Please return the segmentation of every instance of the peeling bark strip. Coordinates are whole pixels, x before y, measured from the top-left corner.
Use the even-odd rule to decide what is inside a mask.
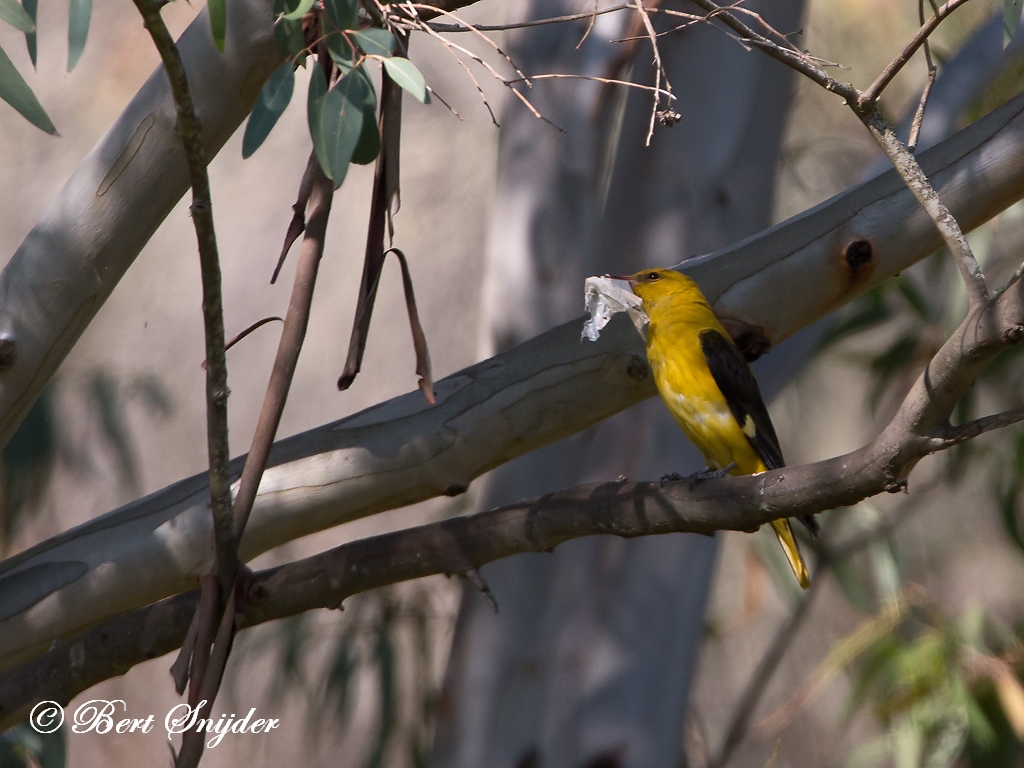
[[[276,444],[240,548],[243,561],[297,537],[367,515],[437,496],[514,457],[574,433],[655,393],[644,366],[641,340],[627,321],[613,322],[597,343],[580,344],[581,318],[437,383],[438,405],[426,408],[418,391]],[[8,669],[44,652],[57,636],[68,637],[105,619],[191,588],[212,563],[206,482],[198,475],[62,534],[0,565],[0,605],[21,605],[19,612],[0,620],[0,670]],[[894,172],[889,172],[794,219],[722,252],[686,261],[686,271],[699,282],[720,315],[757,328],[773,344],[931,253],[943,243],[934,225]],[[972,229],[1024,196],[1024,95],[920,156],[923,168],[965,230]],[[875,270],[856,291],[849,290],[847,269],[838,255],[854,240],[868,240],[874,245]],[[60,588],[46,587],[46,579],[18,579],[27,568],[59,569],[73,563],[84,575]],[[0,406],[10,390],[0,377]],[[235,479],[242,463],[230,465]],[[60,285],[48,275],[45,285]]]
[[[903,491],[907,475],[922,457],[1024,418],[1024,409],[985,418],[954,428],[947,419],[958,401],[993,357],[1024,335],[1024,281],[1018,278],[1005,292],[972,311],[926,367],[887,428],[870,444],[849,454],[808,465],[792,466],[755,475],[708,480],[691,489],[688,482],[617,482],[586,485],[493,510],[357,540],[312,557],[254,574],[237,625],[242,628],[317,608],[337,607],[351,595],[402,581],[443,573],[466,573],[497,559],[524,552],[545,552],[575,537],[603,534],[632,537],[673,532],[693,532],[711,535],[718,530],[751,531],[776,518],[798,516],[853,504],[878,493]],[[69,641],[60,641],[44,655],[0,677],[0,730],[20,721],[36,701],[46,698],[64,702],[99,681],[123,673],[138,663],[173,650],[184,641],[196,599],[194,591],[118,617]]]

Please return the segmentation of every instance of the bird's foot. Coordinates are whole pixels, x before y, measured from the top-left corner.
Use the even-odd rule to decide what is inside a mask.
[[[674,472],[663,475],[660,479],[661,483],[680,481],[686,481],[692,491],[698,484],[706,480],[721,478],[727,475],[736,466],[735,462],[731,462],[723,468],[713,470],[709,468],[686,476],[682,476],[678,473]]]
[[[703,471],[691,474],[686,479],[691,491],[701,482],[711,479],[716,479],[724,477],[736,466],[735,462],[731,462],[727,465],[719,469],[713,470],[709,468]]]

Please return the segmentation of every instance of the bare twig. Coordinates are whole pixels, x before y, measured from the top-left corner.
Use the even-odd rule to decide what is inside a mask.
[[[879,638],[893,631],[906,617],[909,606],[915,595],[905,593],[900,599],[891,601],[873,616],[865,620],[855,631],[838,643],[795,691],[770,715],[756,724],[756,732],[765,739],[776,735],[801,712],[805,709],[839,671],[852,659],[858,656]]]
[[[452,12],[438,8],[435,6],[427,4],[413,4],[419,10],[435,11],[448,18],[467,31],[469,31],[482,40],[503,58],[510,67],[522,78],[529,82],[527,77],[511,58],[495,41],[473,25],[466,22]]]
[[[281,252],[271,278],[271,285],[276,282],[290,248],[305,229],[306,224],[305,215],[309,198],[312,192],[313,180],[320,163],[312,152],[301,181],[296,201],[293,205],[293,216],[287,229]]]
[[[486,69],[493,78],[507,87],[526,108],[537,118],[554,125],[542,115],[523,93],[510,86],[514,82],[522,82],[531,86],[531,81],[516,68],[516,72],[521,76],[516,79],[508,79],[504,77],[485,60],[476,54],[462,46],[457,44],[422,26],[421,28],[448,48],[453,55],[457,51],[468,57]],[[498,125],[496,118],[487,101],[483,91],[476,79],[472,78],[492,117],[493,122]],[[470,68],[456,55],[457,59],[468,73]]]
[[[908,150],[912,153],[916,151],[927,103],[937,75],[937,68],[933,60],[929,39],[926,38],[923,45],[928,75],[912,123],[907,145]],[[923,26],[925,22],[924,13],[924,0],[918,0],[919,22]],[[936,0],[931,0],[934,9]],[[936,16],[938,12],[936,7]]]
[[[918,49],[924,44],[940,23],[968,0],[951,0],[935,12],[931,18],[923,24],[912,39],[889,65],[880,73],[876,79],[860,96],[857,106],[861,112],[866,113],[872,110],[881,94],[899,71],[903,68]]]
[[[635,0],[635,6],[640,17],[652,46],[655,75],[655,82],[654,86],[655,92],[645,145],[649,146],[653,135],[655,123],[659,111],[662,80],[665,84],[665,91],[671,96],[671,86],[661,59],[657,36],[652,24],[643,4],[643,0]]]
[[[814,58],[797,49],[787,42],[787,46],[783,46],[752,29],[725,8],[710,0],[693,0],[694,4],[707,11],[709,21],[718,20],[736,33],[740,42],[758,48],[770,56],[801,73],[827,90],[843,97],[851,107],[859,106],[860,92],[851,84],[838,81],[826,72]]]
[[[507,31],[511,30],[587,19],[592,20],[598,16],[633,8],[633,3],[629,2],[606,8],[579,13],[505,24],[488,25],[482,24],[473,26],[475,30],[483,32]],[[450,33],[471,31],[461,24],[446,24],[435,22],[429,22],[430,28],[437,32]],[[409,17],[401,14],[401,5],[393,6],[399,18],[405,19]]]
[[[228,467],[230,456],[228,441],[227,406],[228,392],[221,276],[201,125],[194,107],[184,66],[173,39],[162,19],[158,5],[152,0],[134,0],[158,51],[168,76],[177,111],[178,131],[186,153],[193,196],[190,210],[197,237],[202,275],[206,360],[207,439],[209,459],[210,492],[218,570],[222,592],[226,594],[232,583],[238,563],[236,542],[231,529],[231,500]]]
[[[440,35],[433,32],[429,27],[423,26],[419,27],[429,36],[439,41],[447,52],[451,55],[465,72],[478,91],[484,105],[488,112],[495,127],[501,127],[482,87],[466,63],[455,51],[452,43]],[[449,107],[450,111],[455,111]],[[461,119],[461,116],[455,113]]]
[[[225,351],[228,351],[258,329],[272,322],[283,322],[283,318],[276,316],[268,316],[254,322],[237,334],[225,344]],[[207,361],[203,360],[200,367],[205,370],[207,366]]]
[[[977,419],[960,426],[949,426],[941,430],[941,434],[935,438],[936,445],[944,448],[954,446],[970,440],[987,432],[1006,427],[1024,420],[1024,408],[1018,408],[1009,411]],[[1024,327],[1020,330],[1024,333]]]
[[[596,76],[562,73],[544,73],[546,74],[533,75],[531,80],[558,79],[572,79],[589,80],[610,85],[617,85],[649,92],[674,100],[676,98],[673,94],[666,90],[627,81]],[[516,83],[516,80],[509,80],[508,83]]]
[[[240,538],[244,530],[277,432],[306,332],[319,264],[323,253],[326,230],[333,199],[333,184],[324,174],[315,157],[311,155],[312,181],[308,203],[310,213],[296,270],[291,296],[270,379],[240,480],[234,506],[234,535]]]
[[[599,6],[599,0],[594,0],[593,9],[589,16],[588,23],[585,31],[580,40],[576,46],[576,50],[580,50],[592,31],[596,23],[597,17],[600,11]]]
[[[957,220],[953,217],[932,186],[912,153],[901,142],[876,107],[866,114],[859,115],[873,137],[889,158],[902,179],[927,212],[939,230],[961,273],[972,306],[977,306],[988,298],[988,291],[984,276]]]
[[[985,279],[958,223],[940,199],[911,152],[898,139],[877,108],[878,97],[889,82],[943,20],[966,0],[950,0],[923,25],[912,40],[863,94],[851,85],[839,83],[819,66],[789,44],[783,46],[754,31],[727,9],[710,0],[692,0],[698,5],[737,33],[741,40],[755,46],[831,91],[843,95],[847,104],[864,124],[890,160],[905,183],[928,213],[954,257],[965,283],[972,306],[978,306],[989,297]]]
[[[209,719],[215,697],[221,683],[235,630],[236,606],[236,594],[233,590],[226,603],[224,611],[221,616],[217,633],[213,646],[214,650],[203,676],[199,694],[194,701],[190,695],[190,706],[198,709],[198,718]],[[189,728],[183,732],[181,748],[175,759],[175,768],[193,768],[199,764],[209,734],[200,728]],[[193,676],[193,682],[197,679]]]

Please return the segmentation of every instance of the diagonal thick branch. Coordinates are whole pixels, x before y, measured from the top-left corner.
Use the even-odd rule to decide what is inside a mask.
[[[653,394],[639,339],[628,321],[612,323],[597,344],[580,344],[581,318],[437,383],[438,405],[426,408],[419,391],[275,444],[240,550],[245,561],[288,540],[356,518],[440,495],[461,493],[474,477],[518,455],[578,431]],[[717,254],[689,260],[684,269],[697,279],[732,332],[749,348],[763,350],[934,251],[942,242],[934,226],[895,173],[890,172],[766,233]],[[0,671],[45,652],[57,636],[68,637],[105,619],[189,589],[212,564],[205,478],[196,476],[65,533],[0,564]],[[973,228],[1024,195],[1024,96],[922,155],[921,163],[965,228]],[[232,464],[233,478],[241,468],[238,460]]]
[[[735,33],[741,43],[750,44],[830,91],[843,96],[847,105],[863,123],[932,220],[952,254],[964,280],[972,307],[988,299],[988,292],[984,277],[958,222],[941,199],[911,151],[901,142],[882,116],[877,105],[881,93],[891,80],[936,29],[938,25],[967,0],[951,0],[924,23],[914,37],[868,89],[862,92],[849,83],[842,83],[831,76],[811,57],[790,44],[782,45],[759,33],[739,19],[734,10],[719,5],[712,0],[694,0],[695,4],[707,11],[709,20],[719,20]]]
[[[631,482],[597,483],[562,491],[494,510],[363,539],[287,565],[257,573],[251,582],[237,626],[247,627],[311,609],[340,606],[345,599],[363,591],[434,574],[466,573],[497,559],[524,552],[543,552],[576,537],[603,534],[631,537],[677,532],[712,534],[719,530],[754,530],[766,522],[851,505],[876,494],[903,490],[908,475],[921,458],[958,442],[935,436],[946,429],[954,406],[996,355],[1017,343],[1024,333],[1024,281],[1018,279],[1009,289],[972,311],[929,363],[889,424],[873,442],[848,454],[812,464],[789,467],[756,475],[706,481],[691,489],[687,482]],[[41,698],[64,702],[91,685],[175,648],[186,636],[195,593],[187,593],[116,618],[67,641],[58,641],[46,654],[0,677],[0,728],[15,723]],[[1023,418],[1024,410],[975,422],[974,434]]]

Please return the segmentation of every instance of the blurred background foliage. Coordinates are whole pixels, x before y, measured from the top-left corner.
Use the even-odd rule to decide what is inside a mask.
[[[840,741],[832,765],[857,766],[1009,768],[1024,765],[1024,600],[994,609],[981,598],[959,606],[928,573],[957,543],[930,552],[901,533],[905,522],[927,516],[929,508],[960,504],[961,525],[970,529],[973,518],[991,515],[1017,562],[1010,573],[999,563],[983,577],[1024,583],[1024,429],[1008,429],[939,455],[911,479],[911,494],[827,513],[821,542],[803,542],[819,556],[814,578],[836,585],[829,598],[842,601],[849,633],[833,632],[819,662],[801,659],[802,678],[788,684],[769,715],[751,725],[748,738],[764,744],[769,755],[784,729],[806,712],[820,693],[841,679],[845,695],[836,731],[861,723],[855,745]],[[347,764],[369,767],[426,766],[454,614],[428,580],[350,598],[341,613],[297,616],[240,637],[233,684],[250,664],[267,664],[272,671],[264,693],[267,706],[296,705],[304,711],[308,738],[315,743],[327,733],[349,747]],[[886,422],[922,367],[963,316],[967,298],[949,255],[941,252],[853,302],[831,319],[805,377],[828,374],[851,418],[865,435]],[[102,476],[120,486],[128,499],[140,492],[135,437],[126,412],[135,405],[162,420],[174,413],[171,398],[156,376],[144,375],[122,381],[99,368],[74,380],[58,378],[42,395],[3,454],[2,548],[24,521],[47,513],[48,488],[57,469]],[[801,83],[783,169],[778,218],[789,216],[856,182],[872,159],[868,138],[842,114],[817,88]],[[914,3],[902,3],[903,23],[890,24],[894,3],[848,2],[813,4],[808,47],[817,54],[855,66],[854,78],[875,72],[913,24]],[[791,615],[822,592],[798,593],[775,543],[762,536],[734,538],[745,555],[731,577],[744,601],[739,620],[726,622],[715,609],[708,621],[708,642],[745,631],[747,619],[776,599]],[[970,242],[993,284],[1004,284],[1023,259],[1024,206],[1019,203],[970,235]],[[1023,405],[1024,357],[1009,353],[993,364],[957,410],[959,421]],[[0,735],[0,766],[61,766],[65,763],[63,739],[19,728]],[[961,114],[960,128],[1024,90],[1024,56],[1017,54]],[[934,48],[941,64],[1003,4],[976,2],[942,26]],[[688,758],[695,767],[716,764],[699,720],[709,703],[697,693],[692,707],[696,725],[687,731]],[[886,105],[891,117],[911,109],[924,76],[916,70],[900,77]],[[779,414],[785,443],[800,441],[809,411]],[[78,421],[59,411],[66,399],[78,399],[89,419]],[[855,43],[850,28],[869,34],[884,29],[871,47]],[[741,752],[734,764],[765,765],[765,753],[757,761]],[[956,542],[962,528],[943,531]]]

